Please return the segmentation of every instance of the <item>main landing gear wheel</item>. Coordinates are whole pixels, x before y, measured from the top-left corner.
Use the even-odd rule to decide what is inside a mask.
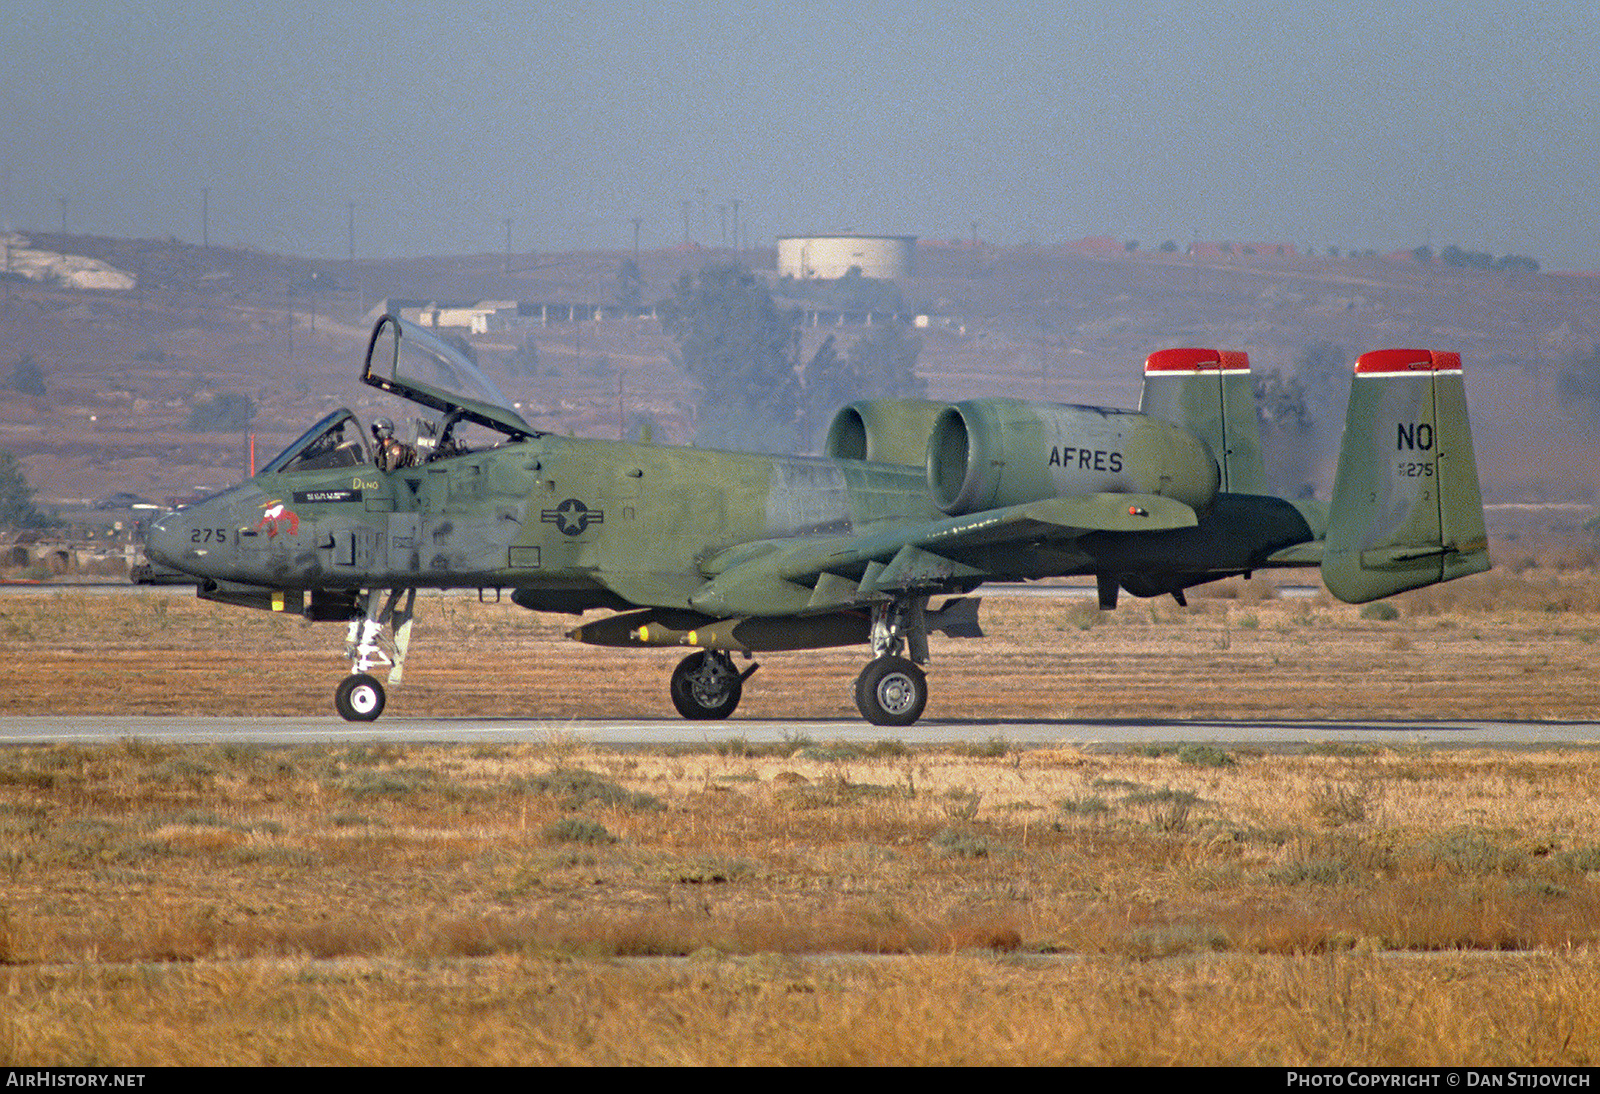
[[[372,676],[364,673],[357,673],[345,678],[336,691],[335,704],[339,714],[346,720],[368,722],[376,720],[382,713],[386,700],[385,690],[380,682]]]
[[[863,717],[872,724],[883,726],[907,726],[917,721],[924,709],[927,698],[926,676],[917,665],[906,659],[894,656],[881,656],[869,663],[859,676],[856,685],[856,703]]]
[[[743,678],[734,668],[727,655],[718,651],[701,651],[690,655],[681,661],[672,673],[670,689],[673,702],[680,715],[689,720],[714,720],[728,717],[737,706],[742,695]]]

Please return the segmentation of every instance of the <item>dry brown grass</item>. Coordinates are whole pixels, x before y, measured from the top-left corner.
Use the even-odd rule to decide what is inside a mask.
[[[1399,619],[1376,621],[1328,598],[1272,598],[1263,582],[1228,582],[1181,610],[1169,599],[1126,601],[1110,614],[1082,601],[992,598],[983,608],[986,640],[934,639],[928,719],[1095,719],[1128,717],[1477,718],[1584,721],[1594,716],[1589,682],[1600,674],[1600,580],[1594,572],[1534,568],[1515,574],[1496,572],[1393,598]],[[176,597],[63,594],[0,599],[0,713],[237,713],[327,715],[333,686],[345,671],[342,628]],[[681,651],[616,651],[578,645],[563,638],[573,620],[460,597],[423,597],[405,686],[391,694],[391,711],[429,716],[580,718],[600,713],[623,718],[672,717],[666,681]],[[742,718],[859,718],[850,694],[865,651],[851,648],[764,655],[730,730]]]
[[[1160,747],[1122,754],[989,743],[934,751],[908,743],[747,745],[734,720],[711,747],[656,754],[594,750],[571,736],[507,746],[34,746],[0,751],[0,1064],[373,1063],[898,1063],[1593,1064],[1600,1055],[1591,1016],[1600,1009],[1600,755],[1585,749],[1514,752],[1324,747],[1293,755]],[[1382,623],[1322,601],[1207,599],[1190,612],[1138,601],[1110,615],[1045,601],[996,603],[988,643],[940,643],[936,701],[953,717],[1249,713],[1587,717],[1596,642],[1591,579],[1551,572],[1470,587],[1449,605],[1398,597],[1399,619]],[[0,600],[0,710],[321,710],[306,683],[339,673],[336,631],[182,600],[69,595]],[[431,599],[402,702],[415,712],[538,713],[658,713],[660,695],[617,667],[626,657],[665,677],[666,663],[558,642],[559,626],[513,610]],[[750,714],[844,712],[819,681],[846,688],[859,652],[778,658],[751,681]],[[897,956],[891,963],[816,961],[827,953]],[[434,651],[471,648],[492,656],[475,665]]]
[[[1582,750],[1514,754],[1343,749],[1280,757],[1235,753],[1224,767],[1159,755],[1098,755],[1070,749],[932,751],[791,743],[792,754],[754,756],[737,747],[671,755],[597,752],[574,745],[268,748],[129,743],[11,749],[0,758],[0,963],[0,1063],[952,1063],[1593,1062],[1600,909],[1600,757]],[[903,955],[891,966],[803,962],[824,953]],[[687,964],[615,966],[612,958],[693,956]]]
[[[1494,962],[1459,956],[1419,963],[1356,955],[1292,959],[1230,958],[1151,963],[1098,959],[1044,966],[956,957],[918,958],[891,965],[817,965],[765,954],[750,958],[707,957],[672,966],[628,967],[520,956],[423,966],[389,962],[178,965],[54,970],[10,991],[1,1025],[8,1046],[27,1046],[26,1062],[140,1066],[243,1064],[420,1065],[458,1064],[847,1065],[989,1064],[1204,1065],[1585,1065],[1600,1057],[1592,1017],[1600,1006],[1600,969],[1592,956],[1543,956]]]

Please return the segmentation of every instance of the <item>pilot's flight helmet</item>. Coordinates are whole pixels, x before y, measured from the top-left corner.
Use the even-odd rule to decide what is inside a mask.
[[[394,424],[390,419],[384,418],[377,418],[372,425],[372,430],[375,436],[379,439],[386,439],[392,436],[394,432]]]

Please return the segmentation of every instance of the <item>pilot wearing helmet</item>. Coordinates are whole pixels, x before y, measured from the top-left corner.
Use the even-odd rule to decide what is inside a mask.
[[[393,422],[386,418],[378,418],[372,424],[371,429],[374,439],[376,451],[376,463],[379,470],[387,472],[414,465],[416,457],[415,449],[395,438]]]

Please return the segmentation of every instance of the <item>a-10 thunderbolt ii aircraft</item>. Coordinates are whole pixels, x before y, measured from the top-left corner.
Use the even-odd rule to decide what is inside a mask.
[[[1094,574],[1102,608],[1114,608],[1119,594],[1183,596],[1187,587],[1272,566],[1319,566],[1328,589],[1353,604],[1488,569],[1490,565],[1459,356],[1430,350],[1375,350],[1356,363],[1332,502],[1283,499],[1267,493],[1256,409],[1245,354],[1203,349],[1162,349],[1147,358],[1140,411],[986,398],[957,403],[879,399],[845,406],[832,421],[823,457],[790,457],[562,437],[532,429],[473,364],[428,331],[389,315],[374,326],[361,379],[434,412],[416,420],[413,464],[380,471],[368,435],[348,408],[330,413],[246,482],[161,519],[146,539],[154,579],[195,581],[206,599],[347,623],[352,672],[337,689],[335,706],[347,720],[377,719],[387,697],[373,670],[388,665],[388,685],[401,682],[417,588],[508,589],[514,602],[533,611],[618,613],[577,627],[570,636],[595,645],[690,648],[669,682],[673,703],[685,718],[724,718],[736,708],[755,652],[870,643],[873,655],[855,685],[863,717],[878,725],[909,726],[924,712],[929,631],[976,636],[976,600],[966,596],[986,582]],[[469,426],[492,443],[461,444]]]

